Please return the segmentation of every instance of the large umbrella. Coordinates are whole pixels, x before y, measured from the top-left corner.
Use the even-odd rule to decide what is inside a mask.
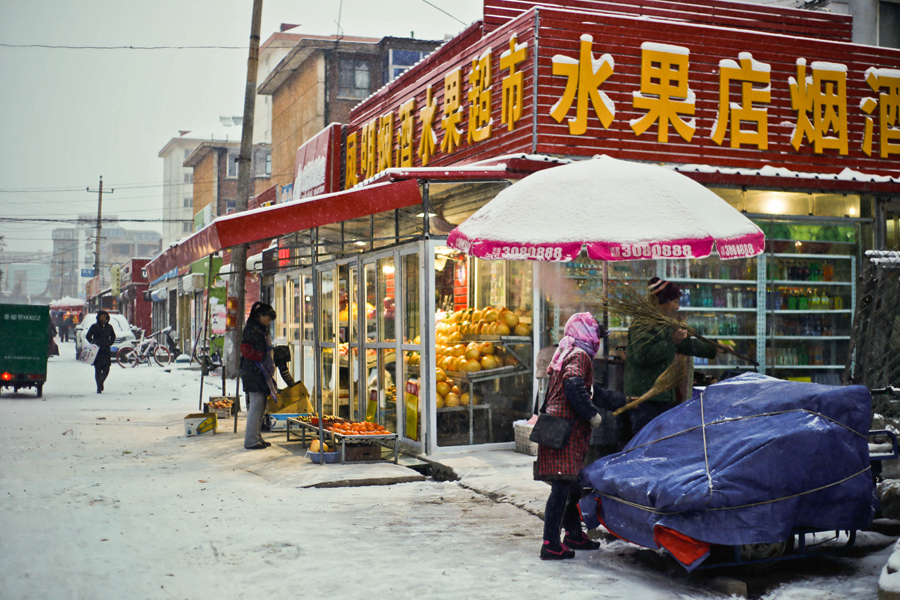
[[[572,261],[585,247],[589,258],[610,261],[669,258],[702,258],[710,255],[715,245],[721,258],[730,259],[754,256],[764,252],[764,235],[761,229],[715,194],[682,174],[657,165],[624,161],[602,156],[537,172],[507,188],[450,233],[447,245],[483,259]]]

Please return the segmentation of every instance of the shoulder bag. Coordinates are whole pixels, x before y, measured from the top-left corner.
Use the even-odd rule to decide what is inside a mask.
[[[539,411],[540,413],[529,437],[530,441],[550,448],[559,450],[565,445],[571,433],[573,426],[573,422],[565,418],[552,415],[546,413],[547,398],[544,402]]]

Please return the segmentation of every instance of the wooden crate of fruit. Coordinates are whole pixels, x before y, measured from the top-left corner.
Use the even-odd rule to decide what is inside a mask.
[[[236,397],[230,396],[210,396],[208,401],[204,406],[204,412],[209,413],[214,413],[219,417],[230,417],[234,415]]]

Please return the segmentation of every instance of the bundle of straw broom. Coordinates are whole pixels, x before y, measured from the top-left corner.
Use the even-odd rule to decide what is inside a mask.
[[[612,415],[616,416],[639,405],[661,393],[668,391],[680,385],[687,375],[690,368],[689,356],[677,354],[672,364],[662,373],[658,377],[651,388],[640,397],[614,411]]]

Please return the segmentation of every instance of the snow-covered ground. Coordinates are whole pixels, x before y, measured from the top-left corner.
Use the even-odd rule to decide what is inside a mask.
[[[283,444],[283,434],[267,436],[277,445],[263,451],[243,451],[241,431],[185,438],[182,418],[198,407],[199,371],[142,366],[124,371],[114,364],[104,394],[96,395],[92,367],[74,361],[74,344],[61,344],[62,357],[52,358],[42,400],[29,391],[0,396],[0,599],[257,598],[278,594],[291,597],[372,598],[490,598],[519,600],[538,597],[657,599],[718,597],[706,585],[706,579],[648,565],[643,551],[621,541],[606,542],[598,552],[580,553],[575,561],[543,562],[538,559],[542,522],[533,513],[542,511],[548,488],[530,480],[529,458],[507,452],[476,453],[443,459],[462,477],[458,482],[424,481],[391,485],[318,489],[302,487],[315,479],[342,473],[392,476],[411,471],[392,465],[356,467],[315,466]],[[833,559],[815,568],[800,566],[764,592],[767,600],[875,598],[878,576],[890,553],[891,546],[856,558]]]

